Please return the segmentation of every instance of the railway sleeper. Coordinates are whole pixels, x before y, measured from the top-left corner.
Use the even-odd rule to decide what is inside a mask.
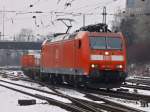
[[[20,99],[19,98],[18,103],[20,106],[32,105],[36,104],[36,100],[34,99]]]

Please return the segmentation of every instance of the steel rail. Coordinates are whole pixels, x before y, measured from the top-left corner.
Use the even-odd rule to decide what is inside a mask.
[[[55,93],[43,90],[30,87],[14,83],[6,81],[0,80],[0,81],[11,84],[18,86],[19,86],[35,90],[42,92],[48,93],[51,94],[56,95],[67,98],[72,101],[72,102],[78,106],[88,110],[92,112],[102,112],[102,110],[105,110],[115,112],[128,112],[132,110],[134,112],[142,112],[136,109],[130,108],[128,106],[128,108],[124,106],[120,106],[119,104],[117,105],[113,102],[110,103],[110,101],[107,101],[105,98],[105,100],[101,98],[94,96],[91,95],[86,93],[86,96],[89,98],[93,99],[93,97],[99,100],[99,101],[103,101],[106,103],[98,104],[97,103],[90,101],[92,102],[76,98],[73,98],[69,96],[65,95],[64,95],[60,93],[56,90],[54,91],[58,93]],[[43,97],[45,98],[44,95]],[[52,87],[51,89],[53,89]]]
[[[10,87],[2,84],[0,84],[1,87],[5,87],[5,88],[13,90],[24,94],[27,95],[37,98],[42,100],[46,100],[48,102],[53,105],[58,106],[69,111],[80,112],[91,112],[91,111],[78,107],[72,104],[68,104],[57,100],[55,100],[51,98],[36,94],[29,93],[21,90]]]

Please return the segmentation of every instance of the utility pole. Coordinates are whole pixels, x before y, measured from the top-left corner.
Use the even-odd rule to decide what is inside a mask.
[[[10,59],[11,52],[10,54],[9,48],[6,53],[7,60],[6,61],[6,66],[8,69],[9,65],[9,60],[7,59]]]
[[[85,14],[83,14],[83,28],[85,25]]]
[[[106,15],[107,17],[106,7],[103,7],[103,14],[102,12],[103,18],[103,23],[106,24]]]
[[[3,39],[4,41],[5,29],[5,7],[3,7]]]
[[[0,31],[0,41],[1,39],[1,35],[2,35]]]
[[[86,24],[86,16],[91,15],[93,14],[91,13],[81,13],[81,15],[83,19],[83,28]]]

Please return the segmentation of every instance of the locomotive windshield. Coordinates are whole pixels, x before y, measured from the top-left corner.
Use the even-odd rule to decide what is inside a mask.
[[[90,45],[92,49],[122,49],[122,43],[120,38],[114,37],[90,37]]]
[[[121,49],[122,47],[122,43],[120,38],[116,38],[108,37],[106,38],[107,42],[107,49]]]
[[[91,37],[90,40],[91,48],[94,49],[106,49],[106,41],[105,37],[98,38],[96,37]]]

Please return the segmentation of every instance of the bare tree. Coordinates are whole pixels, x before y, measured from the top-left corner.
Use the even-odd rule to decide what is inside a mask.
[[[15,40],[18,41],[34,41],[33,31],[31,29],[27,29],[23,28],[24,29],[21,29],[20,33],[16,36]]]

